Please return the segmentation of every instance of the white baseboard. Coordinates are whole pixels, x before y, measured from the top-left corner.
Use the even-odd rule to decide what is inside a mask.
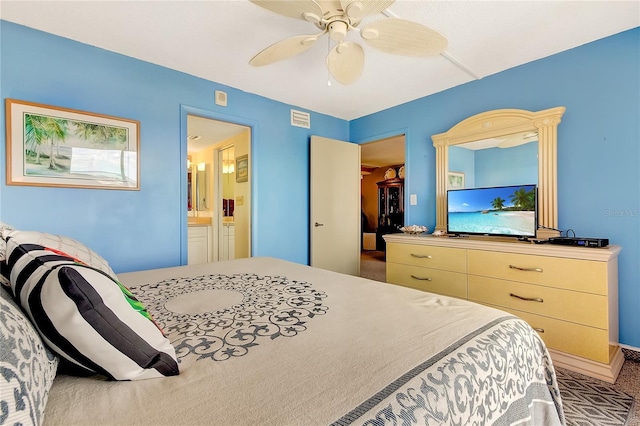
[[[610,365],[590,360],[573,355],[551,349],[549,349],[554,366],[562,368],[582,374],[610,383],[615,383],[625,359],[620,346],[611,346],[612,353]]]
[[[620,344],[620,345],[622,348],[632,350],[640,353],[640,348],[631,346],[630,345]]]

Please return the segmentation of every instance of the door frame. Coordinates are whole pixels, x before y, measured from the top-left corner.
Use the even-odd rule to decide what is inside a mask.
[[[411,167],[411,157],[409,154],[409,146],[408,142],[410,133],[409,128],[401,128],[392,131],[378,134],[364,138],[354,140],[354,142],[362,146],[362,145],[396,137],[404,136],[405,154],[404,152],[405,162],[404,160],[405,171],[404,192],[405,196],[403,202],[404,206],[404,222],[405,224],[409,223],[408,218],[410,202],[410,197],[406,195],[409,194],[409,187],[411,184],[411,180],[407,178],[409,175],[409,171]],[[360,195],[362,196],[362,191]]]
[[[186,105],[180,105],[180,153],[179,157],[180,167],[180,216],[180,265],[186,265],[188,252],[187,239],[188,226],[187,201],[187,160],[188,136],[187,115],[193,115],[214,120],[221,121],[250,128],[250,133],[248,146],[249,162],[249,182],[251,194],[250,200],[249,235],[249,255],[252,256],[255,251],[256,237],[254,230],[254,226],[258,204],[255,195],[255,163],[252,158],[258,130],[258,123],[254,120],[245,117],[223,114],[216,112]]]

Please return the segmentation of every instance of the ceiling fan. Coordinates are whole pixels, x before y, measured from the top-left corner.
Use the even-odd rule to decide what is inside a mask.
[[[538,132],[522,132],[515,134],[509,136],[498,144],[498,148],[506,148],[513,147],[536,141],[538,140]]]
[[[437,32],[418,23],[394,17],[389,17],[358,28],[363,18],[380,13],[389,7],[396,0],[250,0],[251,2],[272,12],[289,17],[308,21],[316,26],[321,32],[307,35],[299,35],[282,40],[266,48],[253,57],[249,63],[254,66],[263,66],[292,57],[309,49],[317,42],[320,37],[326,34],[337,43],[329,52],[326,58],[326,62],[329,72],[338,82],[347,85],[358,80],[364,67],[364,50],[359,44],[345,40],[347,33],[352,30],[359,30],[362,39],[370,46],[389,53],[407,56],[430,56],[442,53],[448,45],[447,39]]]

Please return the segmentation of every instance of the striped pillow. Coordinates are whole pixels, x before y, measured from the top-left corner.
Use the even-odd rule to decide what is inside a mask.
[[[0,234],[4,240],[11,238],[18,244],[37,244],[51,249],[60,251],[79,261],[92,267],[101,270],[117,280],[117,277],[106,260],[94,251],[82,243],[69,237],[37,231],[26,231],[18,230],[8,227],[5,229],[0,229]]]
[[[115,280],[106,273],[76,261],[62,253],[34,244],[18,244],[11,237],[7,241],[7,260],[12,290],[45,342],[59,355],[82,370],[98,373],[116,380],[134,380],[176,375],[179,371],[174,348],[154,323],[140,302]]]

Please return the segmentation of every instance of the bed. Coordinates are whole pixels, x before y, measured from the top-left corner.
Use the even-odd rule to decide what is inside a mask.
[[[108,380],[99,375],[81,377],[58,371],[45,399],[44,413],[36,421],[45,425],[272,425],[498,424],[564,425],[562,405],[552,361],[541,339],[525,322],[502,311],[464,301],[306,266],[274,258],[261,257],[120,274],[116,277],[143,303],[174,349],[180,374],[165,377],[126,381]]]

